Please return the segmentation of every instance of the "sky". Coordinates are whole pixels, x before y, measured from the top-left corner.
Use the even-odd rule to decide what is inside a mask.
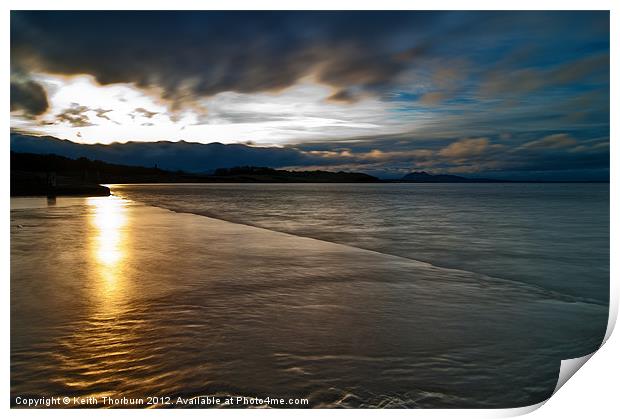
[[[304,157],[290,167],[361,171],[393,178],[412,171],[459,174],[464,176],[583,180],[609,178],[609,12],[476,12],[385,12],[211,12],[207,11],[113,12],[12,11],[11,16],[11,128],[13,132],[52,136],[81,143],[180,141],[288,148]]]

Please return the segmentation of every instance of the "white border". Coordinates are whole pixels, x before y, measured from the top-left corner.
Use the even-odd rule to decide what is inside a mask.
[[[614,0],[524,0],[520,1],[506,0],[500,2],[491,0],[438,0],[434,1],[402,0],[362,1],[356,0],[299,0],[294,2],[282,0],[263,0],[259,1],[245,0],[228,0],[224,1],[210,0],[177,0],[173,2],[165,0],[135,1],[131,2],[122,0],[96,1],[85,2],[80,0],[57,0],[53,2],[46,0],[7,0],[8,9],[21,10],[35,9],[48,10],[103,10],[107,9],[118,10],[234,10],[354,10],[383,10],[387,9],[400,10],[609,10],[613,8]]]
[[[243,9],[247,10],[270,9],[297,10],[379,10],[383,9],[404,10],[611,10],[611,115],[618,115],[618,84],[612,75],[620,74],[616,42],[620,39],[618,14],[620,2],[612,0],[519,0],[492,1],[488,0],[443,0],[439,1],[385,0],[370,2],[347,0],[322,0],[289,2],[281,0],[229,0],[223,1],[177,0],[171,1],[159,0],[143,1],[110,0],[103,2],[76,0],[59,0],[52,2],[48,0],[3,1],[4,10],[1,19],[3,65],[1,71],[5,82],[0,84],[4,101],[4,131],[7,135],[10,130],[9,79],[9,55],[10,10],[49,9],[103,10],[107,9],[130,10],[153,9],[196,10],[201,9],[224,10]],[[609,338],[618,314],[618,223],[611,217],[611,283],[610,324],[604,345],[581,370],[574,379],[569,380],[541,409],[535,410],[540,406],[518,409],[486,410],[297,410],[293,414],[301,419],[317,415],[335,417],[358,415],[363,417],[410,416],[433,418],[452,416],[477,418],[514,416],[536,410],[530,417],[543,418],[563,417],[568,418],[581,418],[587,416],[599,418],[616,417],[618,412],[616,384],[619,371],[620,341],[616,335]],[[46,416],[57,417],[82,417],[87,413],[82,410],[9,410],[10,379],[9,370],[10,303],[9,226],[10,213],[9,188],[9,146],[6,138],[6,145],[0,148],[0,157],[2,164],[2,189],[0,193],[4,219],[1,227],[3,262],[0,266],[4,288],[4,300],[2,322],[2,379],[1,384],[4,407],[11,416],[20,417]],[[263,415],[274,417],[289,417],[293,411],[275,410],[219,410],[131,411],[123,410],[113,411],[89,410],[87,414],[94,417],[111,414],[115,416],[148,417],[176,416],[201,417],[213,415],[224,418]],[[618,148],[614,144],[618,131],[612,122],[611,131],[611,159],[612,163],[610,193],[612,213],[618,209],[618,174],[614,166],[620,161]]]

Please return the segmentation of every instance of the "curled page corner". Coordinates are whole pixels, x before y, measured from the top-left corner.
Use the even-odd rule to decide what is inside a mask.
[[[548,400],[545,400],[538,403],[527,406],[515,408],[503,409],[496,412],[500,413],[495,417],[508,418],[522,416],[530,413],[536,410],[545,404]]]
[[[606,343],[614,329],[616,324],[618,313],[618,303],[610,300],[609,311],[609,317],[606,332],[599,348],[593,352],[584,356],[576,358],[561,360],[560,370],[559,372],[558,381],[552,395],[554,395],[589,359]],[[547,402],[546,401],[539,404],[541,405]],[[534,410],[539,407],[539,405],[534,405],[537,407]]]
[[[576,372],[594,355],[596,351],[584,356],[576,358],[561,360],[560,370],[559,372],[558,381],[552,395],[547,399],[535,404],[517,408],[503,409],[498,417],[514,417],[528,414],[536,410],[544,405]]]
[[[561,362],[559,375],[557,383],[553,393],[554,394],[585,364],[595,353],[596,353],[596,351],[581,357],[563,360]]]

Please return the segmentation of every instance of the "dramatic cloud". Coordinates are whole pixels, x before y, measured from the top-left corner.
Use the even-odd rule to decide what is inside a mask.
[[[12,14],[12,62],[16,65],[28,65],[32,70],[65,74],[93,74],[99,83],[134,83],[141,87],[158,87],[163,89],[163,97],[178,101],[191,100],[197,96],[206,96],[228,91],[247,93],[279,90],[290,86],[303,77],[313,73],[322,82],[345,88],[354,84],[369,89],[384,84],[408,67],[396,54],[417,44],[415,38],[396,48],[388,44],[394,36],[404,36],[412,24],[423,28],[436,18],[429,14],[377,13],[357,13],[353,20],[345,14],[334,12],[303,13],[273,12],[250,14],[230,12],[93,12],[58,12],[51,18],[47,12],[19,12]]]
[[[11,39],[11,53],[13,66],[28,66],[31,70],[67,74],[92,74],[101,83],[134,83],[140,87],[162,87],[164,97],[181,100],[228,91],[247,93],[279,90],[292,85],[303,76],[313,75],[320,81],[341,89],[356,87],[371,91],[398,84],[408,71],[447,53],[477,55],[490,43],[525,33],[547,44],[546,38],[553,30],[545,20],[548,15],[554,26],[582,23],[584,14],[564,13],[432,12],[379,12],[372,12],[67,12],[12,12]],[[598,64],[598,58],[588,59],[571,71],[556,69],[550,74],[560,81],[568,81]],[[458,73],[451,69],[445,69],[436,76],[436,82],[450,83]],[[603,14],[586,16],[595,24],[607,17]]]
[[[46,93],[44,89],[40,84],[28,79],[20,79],[16,77],[11,79],[10,90],[11,99],[10,104],[10,108],[11,112],[16,111],[23,111],[27,117],[33,117],[42,114],[47,110],[49,106]]]
[[[265,164],[348,169],[395,175],[412,170],[516,176],[528,171],[537,176],[548,171],[598,176],[609,171],[609,13],[580,11],[482,12],[349,11],[303,12],[122,11],[84,12],[16,11],[11,13],[11,126],[15,131],[57,136],[83,143],[174,141],[244,143],[287,152],[287,159],[265,160]]]

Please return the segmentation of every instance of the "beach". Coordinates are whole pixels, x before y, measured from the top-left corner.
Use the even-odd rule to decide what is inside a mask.
[[[521,407],[549,398],[557,381],[560,359],[582,356],[600,346],[607,324],[607,305],[553,292],[536,285],[519,283],[465,270],[450,269],[394,255],[141,204],[133,200],[113,196],[85,198],[11,198],[11,396],[54,396],[110,398],[235,396],[307,399],[307,407]]]

